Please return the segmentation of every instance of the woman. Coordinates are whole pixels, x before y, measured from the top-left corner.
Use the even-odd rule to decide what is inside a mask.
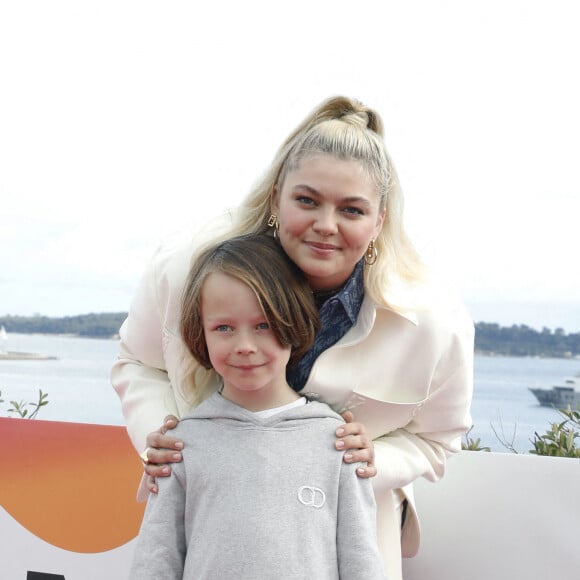
[[[419,531],[410,484],[421,475],[434,482],[443,475],[447,456],[459,450],[461,436],[471,425],[469,410],[472,390],[473,325],[462,306],[442,300],[441,294],[431,290],[421,262],[405,233],[402,221],[403,199],[396,173],[384,146],[382,122],[377,112],[353,100],[338,96],[320,104],[284,142],[266,174],[240,206],[217,227],[180,247],[160,249],[143,279],[121,331],[121,352],[112,372],[112,381],[121,399],[129,433],[138,452],[145,450],[149,476],[169,475],[167,462],[180,460],[179,443],[164,433],[175,423],[171,420],[154,433],[167,414],[179,417],[218,387],[217,376],[195,364],[184,348],[179,333],[181,294],[192,257],[210,242],[242,234],[271,231],[291,259],[304,272],[319,305],[322,326],[314,345],[287,377],[295,391],[317,393],[328,402],[351,412],[355,419],[337,431],[337,449],[349,449],[344,460],[369,462],[363,476],[371,476],[377,504],[378,537],[388,577],[401,578],[401,556],[413,556],[419,547]],[[195,400],[185,395],[192,382],[195,388]]]

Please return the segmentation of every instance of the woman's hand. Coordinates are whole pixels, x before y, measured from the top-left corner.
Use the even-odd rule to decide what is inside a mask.
[[[146,441],[147,447],[141,457],[144,462],[144,469],[147,475],[147,487],[150,492],[157,493],[158,488],[155,482],[155,477],[165,477],[170,475],[171,469],[168,463],[179,462],[183,459],[180,451],[183,449],[183,442],[180,440],[166,434],[168,430],[174,429],[178,423],[178,419],[172,415],[165,417],[163,425],[156,431],[149,434]]]
[[[335,431],[338,438],[335,444],[337,450],[346,450],[343,460],[348,463],[362,462],[368,465],[357,468],[357,476],[366,478],[375,477],[377,470],[374,461],[374,447],[373,442],[367,433],[364,425],[360,423],[354,422],[354,417],[351,411],[346,411],[342,415],[346,423]]]

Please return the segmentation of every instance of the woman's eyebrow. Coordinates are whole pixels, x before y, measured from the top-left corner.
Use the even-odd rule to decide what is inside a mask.
[[[319,191],[312,187],[306,184],[296,184],[291,190],[295,192],[301,190],[305,190],[310,193],[316,195],[321,195]]]
[[[346,203],[360,203],[370,207],[371,204],[367,197],[361,196],[350,196],[345,198],[341,199],[341,202]],[[316,189],[306,184],[296,184],[292,189],[293,192],[306,191],[311,194],[318,196],[322,196],[322,194]]]

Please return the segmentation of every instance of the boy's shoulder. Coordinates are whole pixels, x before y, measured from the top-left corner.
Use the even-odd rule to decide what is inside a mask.
[[[342,417],[334,408],[315,393],[303,393],[302,395],[307,399],[307,405],[317,416],[335,420],[341,423],[345,423]]]

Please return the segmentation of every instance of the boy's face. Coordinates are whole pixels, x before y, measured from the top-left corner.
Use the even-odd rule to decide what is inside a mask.
[[[237,279],[222,273],[214,272],[208,276],[203,284],[201,295],[201,311],[205,338],[211,363],[216,371],[224,378],[223,396],[247,408],[255,407],[254,402],[269,401],[289,389],[285,376],[285,371],[291,352],[290,346],[282,346],[271,328],[252,289]]]

